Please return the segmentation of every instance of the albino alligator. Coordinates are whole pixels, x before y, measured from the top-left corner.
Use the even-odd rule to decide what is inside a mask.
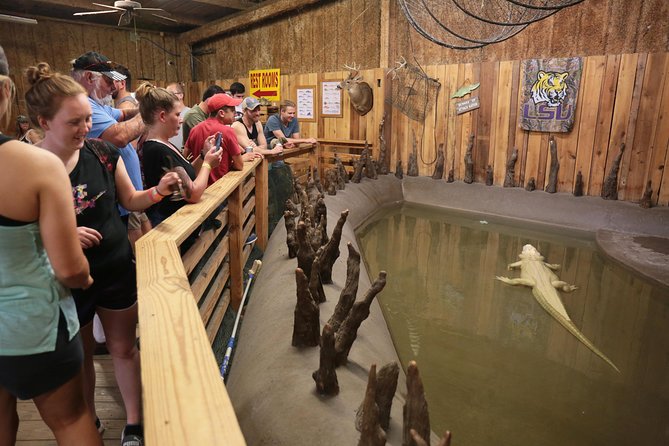
[[[518,258],[522,260],[508,265],[509,270],[520,266],[522,277],[513,279],[506,277],[496,276],[497,279],[511,285],[523,285],[532,287],[532,293],[539,304],[564,327],[573,335],[593,352],[620,373],[620,371],[613,362],[589,341],[574,324],[568,315],[556,289],[561,289],[566,292],[574,291],[577,287],[560,280],[553,271],[559,269],[560,265],[544,263],[544,257],[530,244],[526,244]]]

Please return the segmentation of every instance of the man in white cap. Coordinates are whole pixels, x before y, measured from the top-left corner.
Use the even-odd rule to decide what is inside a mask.
[[[273,149],[269,150],[260,119],[260,103],[255,97],[247,97],[241,102],[242,116],[232,123],[231,127],[235,132],[238,143],[243,152],[255,152],[264,155],[268,155],[281,153],[282,149],[282,145],[278,145]]]
[[[72,63],[72,77],[83,86],[87,92],[92,111],[92,127],[87,136],[91,138],[100,138],[118,147],[128,174],[136,190],[143,190],[141,171],[138,155],[134,148],[130,143],[142,134],[145,127],[137,108],[126,109],[122,110],[103,105],[104,99],[112,95],[116,88],[114,81],[126,80],[125,76],[115,70],[116,65],[103,55],[96,52],[88,52],[75,59]],[[129,212],[120,207],[121,216],[127,224]]]

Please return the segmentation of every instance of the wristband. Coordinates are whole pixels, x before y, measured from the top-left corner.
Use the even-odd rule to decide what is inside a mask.
[[[212,170],[212,166],[207,162],[206,161],[202,163],[202,167],[206,167],[209,168],[210,172]]]
[[[169,194],[164,194],[160,193],[157,186],[153,187],[155,188],[155,192],[162,197],[165,197]]]
[[[158,192],[157,187],[154,187],[149,190],[149,197],[153,203],[157,203],[161,201],[164,197],[163,195]]]

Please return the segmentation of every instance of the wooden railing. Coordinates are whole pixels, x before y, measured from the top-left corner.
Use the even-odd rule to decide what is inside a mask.
[[[303,156],[316,167],[319,159],[317,146],[305,144],[297,148],[287,150],[281,155],[246,163],[243,170],[228,173],[205,191],[199,203],[185,206],[140,239],[136,244],[141,372],[143,395],[145,441],[148,446],[165,445],[208,444],[244,445],[245,441],[221,377],[212,346],[230,304],[235,311],[239,310],[243,291],[243,268],[253,248],[243,242],[255,230],[258,248],[265,249],[268,237],[268,164],[272,161]],[[203,231],[192,246],[182,255],[179,247],[195,231],[199,231],[203,222],[214,217],[221,223],[219,227]]]

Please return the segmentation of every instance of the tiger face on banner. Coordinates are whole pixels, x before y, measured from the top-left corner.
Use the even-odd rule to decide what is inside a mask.
[[[572,129],[576,112],[576,104],[582,70],[582,60],[578,57],[562,59],[526,60],[522,62],[521,73],[523,77],[522,92],[522,99],[520,105],[520,127],[526,130],[546,132],[568,132]]]

